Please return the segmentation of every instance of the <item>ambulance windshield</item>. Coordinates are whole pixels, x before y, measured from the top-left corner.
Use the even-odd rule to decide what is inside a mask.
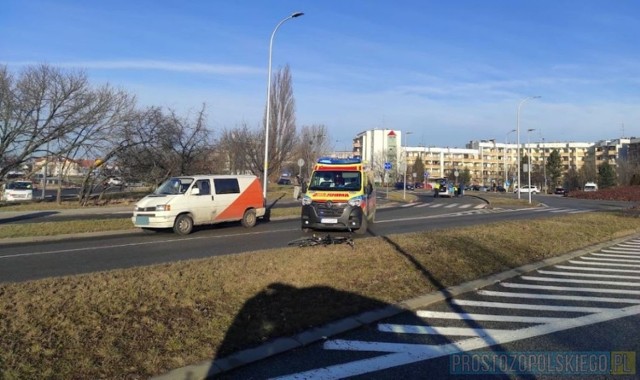
[[[357,171],[345,171],[337,170],[333,171],[329,170],[324,170],[322,171],[315,171],[309,183],[309,190],[340,191],[359,191],[361,188],[361,173]]]

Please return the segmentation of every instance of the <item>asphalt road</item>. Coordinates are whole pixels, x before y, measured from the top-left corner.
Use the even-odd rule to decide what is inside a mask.
[[[0,282],[15,282],[32,280],[55,276],[70,275],[216,256],[283,247],[292,240],[306,236],[301,230],[299,220],[295,218],[257,224],[253,229],[245,229],[237,222],[197,228],[190,236],[178,236],[170,232],[161,232],[150,234],[135,230],[130,233],[69,237],[54,241],[26,241],[18,243],[0,242]],[[503,220],[530,219],[563,213],[582,212],[609,209],[614,206],[592,201],[586,203],[572,199],[549,197],[548,201],[556,206],[533,209],[484,209],[485,202],[471,196],[449,199],[424,196],[418,202],[395,207],[378,209],[375,225],[369,227],[369,234],[363,236],[376,236],[487,223]]]

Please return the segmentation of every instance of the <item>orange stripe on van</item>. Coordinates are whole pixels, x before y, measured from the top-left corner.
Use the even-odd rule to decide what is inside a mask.
[[[241,192],[235,200],[230,206],[215,217],[215,220],[238,220],[242,219],[245,210],[249,208],[260,208],[264,207],[264,202],[261,185],[258,179],[256,177],[245,190]]]

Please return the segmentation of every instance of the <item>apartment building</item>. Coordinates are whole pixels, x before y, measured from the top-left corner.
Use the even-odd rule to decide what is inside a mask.
[[[407,146],[403,145],[402,132],[388,129],[366,131],[357,135],[353,142],[353,154],[362,157],[363,161],[375,167],[383,164],[383,161],[396,163],[395,166],[400,167],[406,161],[410,169],[418,158],[424,163],[425,169],[431,177],[447,177],[457,170],[469,169],[473,183],[488,186],[513,184],[517,177],[518,166],[518,144],[502,143],[492,140],[470,141],[464,148]],[[597,143],[587,142],[524,142],[520,144],[520,157],[531,156],[531,168],[543,168],[548,156],[555,150],[560,154],[564,173],[571,169],[578,170],[591,159],[598,165],[606,160],[614,166],[619,158],[627,158],[630,139],[603,140]],[[637,156],[640,160],[640,139],[638,142]]]

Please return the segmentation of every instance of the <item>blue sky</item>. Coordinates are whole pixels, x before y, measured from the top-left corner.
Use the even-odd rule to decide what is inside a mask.
[[[522,99],[539,94],[541,98],[525,102],[520,112],[521,140],[527,128],[537,128],[530,140],[584,142],[640,135],[640,3],[636,0],[482,0],[435,1],[343,0],[307,1],[276,0],[190,1],[136,0],[50,0],[4,0],[0,18],[0,62],[16,72],[28,64],[47,63],[57,67],[84,69],[94,85],[107,83],[135,94],[140,104],[174,108],[184,114],[206,102],[210,127],[215,133],[244,123],[258,129],[266,100],[269,37],[280,20],[299,10],[306,15],[285,22],[274,37],[273,70],[288,64],[292,73],[298,125],[326,124],[337,149],[343,149],[358,132],[377,127],[411,132],[408,145],[463,147],[469,140],[492,139],[515,142],[516,112]]]

